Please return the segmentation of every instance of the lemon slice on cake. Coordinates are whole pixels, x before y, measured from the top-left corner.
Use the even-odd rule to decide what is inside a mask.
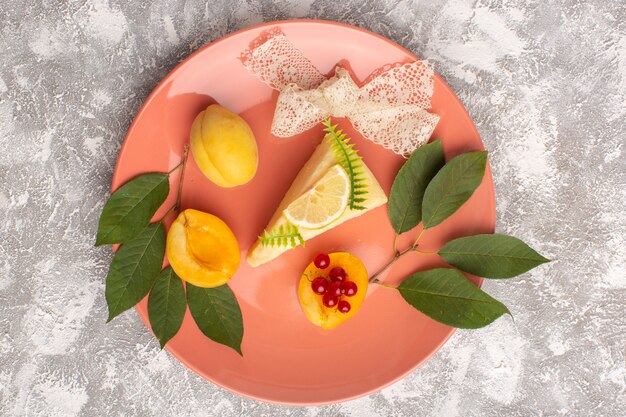
[[[350,182],[347,174],[343,168],[337,164],[331,167],[317,183],[308,191],[291,203],[283,212],[288,221],[297,226],[309,229],[317,229],[325,226],[341,216],[347,207],[350,190]]]

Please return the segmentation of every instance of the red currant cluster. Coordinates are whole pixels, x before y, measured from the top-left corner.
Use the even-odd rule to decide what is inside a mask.
[[[347,275],[344,269],[340,267],[334,267],[329,272],[327,277],[318,276],[312,282],[312,291],[319,295],[323,295],[323,305],[329,308],[337,307],[338,311],[342,313],[348,313],[351,308],[350,303],[344,299],[339,300],[341,296],[352,297],[357,293],[357,285],[351,281],[347,281]],[[329,267],[330,263],[330,257],[326,254],[317,254],[314,260],[314,265],[320,269],[325,269]]]

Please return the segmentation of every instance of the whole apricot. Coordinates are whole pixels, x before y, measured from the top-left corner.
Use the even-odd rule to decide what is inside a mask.
[[[321,269],[312,261],[307,267],[303,273],[298,286],[298,295],[301,307],[307,318],[310,322],[325,329],[332,329],[354,316],[361,306],[365,298],[368,284],[368,274],[366,268],[358,257],[345,252],[337,252],[328,254],[330,261],[328,267]],[[338,281],[332,282],[329,273],[335,268],[343,270],[343,284]],[[343,290],[337,291],[335,287],[352,289],[348,294]],[[324,286],[320,285],[319,279],[327,280],[328,284]]]
[[[167,257],[172,268],[181,279],[196,286],[208,288],[223,285],[234,275],[240,265],[240,251],[237,239],[226,223],[216,216],[198,210],[188,209],[180,213],[170,227],[167,235],[166,248]]]
[[[206,177],[219,186],[229,188],[245,184],[253,178],[257,170],[258,164],[258,150],[255,136],[247,122],[238,115],[219,105],[213,104],[199,114],[193,122],[190,134],[190,142],[192,154],[197,165]]]

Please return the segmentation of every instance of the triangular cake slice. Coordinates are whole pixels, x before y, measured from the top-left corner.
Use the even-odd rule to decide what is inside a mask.
[[[281,225],[284,231],[295,230],[296,226],[291,225],[282,212],[295,200],[311,189],[316,182],[332,167],[341,162],[327,135],[320,145],[318,145],[310,158],[301,169],[273,215],[261,236],[265,236],[272,231],[280,230]],[[339,217],[327,225],[316,229],[296,228],[303,242],[311,239],[349,220],[362,215],[373,209],[387,203],[387,197],[377,180],[364,162],[359,160],[359,172],[362,179],[359,184],[364,184],[365,194],[359,195],[363,200],[358,203],[361,209],[353,209],[349,205]],[[247,260],[250,265],[255,267],[270,261],[292,248],[293,244],[273,245],[259,239],[249,250]],[[296,240],[291,239],[291,243],[300,241],[298,237]],[[341,131],[335,133],[340,135]]]

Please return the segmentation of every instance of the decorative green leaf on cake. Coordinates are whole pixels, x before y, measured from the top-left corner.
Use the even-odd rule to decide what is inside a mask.
[[[304,240],[296,226],[288,223],[285,225],[281,225],[263,233],[258,238],[262,246],[277,247],[285,247],[292,248],[300,245],[304,246]]]
[[[353,210],[364,210],[367,208],[361,204],[367,200],[363,197],[367,194],[366,179],[364,174],[362,158],[358,154],[358,152],[342,130],[337,130],[337,125],[332,125],[330,117],[322,122],[326,128],[324,129],[327,133],[326,137],[337,159],[339,164],[347,172],[350,182],[350,194],[348,200],[348,207]]]

